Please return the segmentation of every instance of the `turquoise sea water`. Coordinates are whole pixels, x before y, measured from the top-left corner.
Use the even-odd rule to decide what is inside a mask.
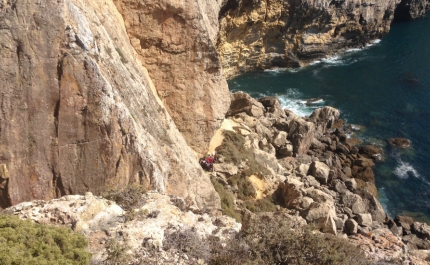
[[[354,49],[303,68],[291,70],[279,69],[244,74],[229,81],[230,91],[242,90],[256,97],[274,95],[278,96],[284,106],[303,116],[310,115],[315,108],[328,105],[338,108],[341,112],[341,117],[349,123],[364,126],[363,130],[356,135],[366,143],[381,145],[385,152],[385,161],[377,164],[375,170],[376,182],[379,192],[379,199],[391,217],[400,214],[413,215],[419,219],[430,219],[430,29],[430,16],[416,21],[393,24],[390,33],[384,38],[362,49]],[[412,146],[408,149],[393,148],[387,145],[386,139],[391,137],[405,137],[411,140]],[[322,98],[314,105],[309,107],[304,104],[309,98]]]

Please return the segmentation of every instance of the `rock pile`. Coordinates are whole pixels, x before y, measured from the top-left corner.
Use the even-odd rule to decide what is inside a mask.
[[[156,192],[148,192],[141,197],[141,206],[134,209],[130,212],[126,212],[114,202],[98,197],[89,192],[84,195],[68,195],[49,201],[36,201],[20,203],[3,211],[3,213],[16,215],[23,219],[29,219],[39,223],[64,226],[71,228],[86,235],[89,241],[89,250],[93,254],[91,264],[103,264],[105,260],[112,261],[112,246],[116,244],[116,251],[120,250],[124,252],[116,254],[123,259],[117,261],[123,264],[136,264],[136,262],[144,260],[146,264],[197,264],[198,258],[188,256],[183,250],[175,248],[174,241],[184,237],[188,240],[192,239],[198,241],[210,236],[222,241],[235,234],[240,230],[241,224],[235,222],[232,218],[224,216],[212,216],[206,213],[200,213],[191,208],[187,208],[184,200],[178,197],[163,195]]]
[[[405,258],[405,249],[428,249],[429,230],[427,225],[411,221],[401,217],[391,220],[377,199],[377,192],[374,182],[375,178],[372,168],[383,155],[380,147],[371,145],[357,146],[350,141],[344,130],[344,123],[339,118],[339,111],[331,107],[318,108],[309,118],[302,118],[287,110],[283,110],[277,98],[267,97],[257,100],[242,92],[231,94],[232,103],[227,117],[234,125],[231,130],[245,138],[245,144],[256,160],[267,168],[269,172],[257,174],[264,183],[265,190],[259,191],[267,197],[271,197],[286,211],[301,218],[307,223],[314,223],[323,232],[348,237],[376,260],[395,258]],[[225,162],[215,167],[216,175],[219,182],[224,184],[228,190],[236,191],[229,186],[231,176],[245,172],[250,165],[249,161],[242,161],[240,166]],[[241,206],[241,200],[237,198],[236,204]]]

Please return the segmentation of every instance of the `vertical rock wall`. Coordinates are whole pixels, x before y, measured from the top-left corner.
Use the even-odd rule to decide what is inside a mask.
[[[305,65],[314,60],[334,53],[348,47],[360,47],[372,40],[383,36],[389,31],[396,6],[401,0],[335,0],[331,1],[323,0],[230,0],[221,8],[220,32],[217,45],[225,75],[230,77],[240,73],[256,69],[263,69],[273,67],[297,67]]]
[[[145,0],[114,0],[119,12],[123,15],[127,32],[140,60],[147,69],[157,89],[158,94],[189,145],[197,152],[204,153],[214,132],[219,126],[229,106],[229,95],[227,83],[222,73],[221,64],[214,43],[218,29],[218,11],[222,1],[188,0],[184,1],[174,0],[163,0],[159,1]]]
[[[130,183],[136,182],[158,191],[183,197],[190,204],[194,204],[202,208],[219,207],[219,197],[197,162],[192,152],[157,96],[147,72],[136,59],[121,16],[111,1],[60,0],[56,1],[36,1],[16,0],[0,2],[0,78],[1,82],[0,99],[0,184],[0,206],[4,207],[23,201],[38,199],[48,199],[66,194],[81,193],[88,191],[99,193],[110,188],[119,188]]]

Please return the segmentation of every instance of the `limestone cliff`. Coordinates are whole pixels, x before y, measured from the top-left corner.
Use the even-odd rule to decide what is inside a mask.
[[[372,0],[345,0],[335,1],[321,0],[317,1],[311,0],[230,0],[222,7],[220,15],[220,32],[217,45],[225,74],[229,77],[245,71],[275,67],[296,67],[305,65],[313,60],[329,55],[348,47],[360,47],[372,40],[383,36],[389,31],[396,6],[401,0],[384,0],[380,1]]]
[[[210,1],[200,0],[189,1],[169,0],[154,1],[150,0],[114,0],[119,12],[123,15],[127,32],[140,60],[147,69],[157,89],[158,94],[178,127],[191,147],[197,152],[204,153],[212,136],[222,120],[229,105],[229,96],[227,83],[222,73],[221,66],[214,42],[218,31],[218,13],[222,0],[214,0]]]
[[[197,163],[193,154],[159,99],[146,70],[136,58],[134,50],[130,43],[122,17],[111,1],[60,0],[56,1],[15,1],[0,1],[0,78],[1,82],[0,101],[0,207],[34,199],[49,199],[63,195],[91,191],[97,194],[108,188],[119,187],[135,182],[159,191],[183,197],[190,204],[202,207],[219,207],[219,197]],[[217,97],[215,91],[197,90],[208,82],[208,88],[225,83],[220,75],[214,76],[213,81],[200,79],[196,80],[192,88],[180,77],[165,79],[163,85],[186,89],[197,95],[197,99],[185,93],[179,95],[189,99],[184,113],[191,108],[202,113],[211,107],[194,100],[208,101],[211,105]],[[183,63],[183,67],[190,67],[196,71],[205,69],[206,76],[219,70],[219,64],[184,51],[186,55],[201,63]],[[182,46],[172,38],[163,49],[180,51]],[[209,112],[214,122],[223,115],[222,108]],[[159,61],[160,67],[168,65],[161,62],[171,60],[161,55],[152,58]],[[166,74],[165,78],[170,78],[170,71],[160,69],[159,76]],[[209,34],[200,36],[210,45]],[[200,122],[206,125],[207,117],[202,114]],[[169,11],[172,19],[181,19]],[[210,130],[201,129],[208,137]],[[177,107],[181,109],[183,100]]]

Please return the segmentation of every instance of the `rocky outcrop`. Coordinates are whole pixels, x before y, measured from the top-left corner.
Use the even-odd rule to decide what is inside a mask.
[[[231,156],[221,148],[220,162],[214,166],[215,172],[211,173],[213,179],[224,187],[224,194],[230,192],[235,195],[233,210],[247,212],[246,208],[264,198],[268,200],[272,199],[278,204],[277,211],[299,217],[308,224],[313,224],[322,232],[347,238],[365,252],[369,258],[375,261],[393,261],[407,260],[417,264],[426,264],[417,256],[427,256],[423,249],[428,249],[430,230],[426,224],[415,222],[410,218],[401,217],[391,220],[377,199],[377,191],[374,183],[375,177],[372,168],[382,155],[380,147],[371,145],[355,146],[344,133],[350,127],[339,121],[339,111],[330,107],[319,108],[309,117],[299,117],[287,110],[282,113],[279,101],[275,98],[268,97],[256,100],[242,92],[237,92],[232,95],[232,103],[227,121],[232,126],[221,128],[237,135],[228,139],[241,140],[246,148],[241,150],[244,159],[237,161],[234,173],[224,168],[233,168],[232,164],[224,162],[224,155]],[[238,177],[248,177],[256,166],[250,158],[262,155],[266,153],[264,162],[268,170],[258,172],[258,183],[238,184]],[[291,144],[293,152],[287,154],[281,153],[282,147]],[[416,250],[415,254],[407,256],[407,249]],[[308,130],[293,129],[307,126]],[[256,193],[249,190],[251,185],[255,188]],[[245,188],[249,197],[243,196]],[[258,206],[249,208],[256,212]],[[308,139],[304,141],[294,141],[294,139]],[[224,148],[230,145],[226,141]]]
[[[68,227],[77,232],[83,233],[89,240],[89,250],[92,254],[91,264],[100,264],[109,259],[109,252],[115,250],[117,255],[121,255],[122,260],[116,260],[122,264],[134,264],[138,261],[151,264],[197,264],[197,260],[203,258],[184,255],[183,250],[175,247],[196,244],[209,237],[216,239],[222,242],[239,232],[241,224],[236,222],[231,218],[223,216],[214,216],[199,212],[193,213],[192,208],[187,208],[183,199],[172,196],[162,195],[156,192],[149,192],[143,195],[139,199],[141,206],[133,208],[130,212],[126,212],[114,202],[95,196],[90,192],[83,195],[69,195],[49,201],[37,201],[20,203],[2,212],[44,224]],[[112,241],[118,244],[116,249],[110,249]],[[196,242],[188,242],[193,239]]]
[[[135,54],[122,19],[112,2],[71,0],[40,2],[19,1],[0,3],[0,79],[2,83],[0,121],[0,165],[1,169],[0,188],[0,208],[35,199],[48,199],[65,195],[91,191],[97,194],[108,188],[121,187],[133,182],[161,192],[177,195],[202,208],[219,206],[218,196],[196,161],[193,154],[159,99],[147,72],[135,58]],[[223,114],[222,108],[215,108],[218,114],[212,116],[214,121]],[[203,114],[205,109],[196,102],[191,105]],[[215,78],[209,84],[219,84],[222,91],[222,79]],[[215,98],[228,106],[221,93]],[[197,72],[206,61],[202,58],[202,64],[193,68]],[[202,117],[200,122],[205,123],[208,117]],[[171,83],[181,83],[176,79],[171,79]],[[195,86],[193,93],[201,93]],[[194,85],[199,86],[203,84],[201,80]]]
[[[316,2],[307,0],[293,1],[264,0],[260,1],[234,0],[229,0],[221,10],[220,18],[220,32],[217,45],[225,74],[229,77],[246,71],[276,67],[297,67],[305,65],[313,60],[327,56],[347,47],[361,47],[372,40],[379,38],[388,33],[394,14],[395,9],[400,0],[368,1],[364,2],[356,0],[348,1],[333,1],[325,0]]]
[[[222,0],[214,0],[183,1],[175,0],[149,1],[146,0],[131,1],[113,0],[124,19],[125,26],[132,45],[136,52],[137,57],[147,69],[165,106],[189,145],[197,152],[204,153],[213,134],[219,127],[229,105],[229,95],[227,83],[222,73],[221,64],[214,44],[218,30],[218,13]]]

